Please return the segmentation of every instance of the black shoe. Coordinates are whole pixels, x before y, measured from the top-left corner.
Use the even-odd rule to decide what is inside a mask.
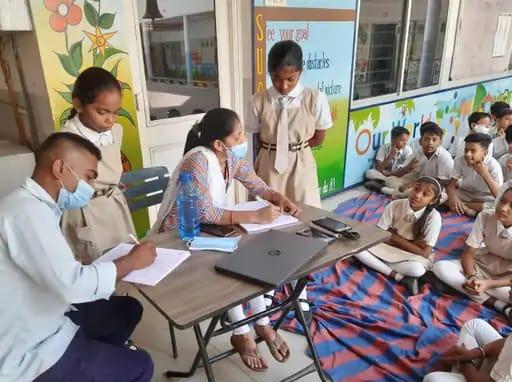
[[[366,188],[371,191],[377,192],[381,192],[381,191],[384,186],[384,184],[375,180],[371,180],[364,183],[365,188]]]
[[[417,278],[409,277],[410,276],[405,276],[398,282],[401,284],[405,286],[408,291],[411,295],[415,295],[419,293],[418,281]]]

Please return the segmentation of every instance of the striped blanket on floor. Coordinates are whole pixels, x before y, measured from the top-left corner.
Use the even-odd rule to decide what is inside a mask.
[[[511,332],[503,316],[489,309],[482,307],[462,296],[442,295],[426,284],[417,296],[408,296],[404,287],[376,272],[365,268],[357,262],[344,261],[312,275],[308,288],[308,298],[315,313],[311,332],[324,369],[334,381],[421,381],[424,375],[431,370],[439,355],[455,343],[461,327],[466,321],[475,318],[482,318],[489,322],[504,336]],[[474,220],[443,212],[443,227],[436,249],[436,260],[459,257],[464,247],[464,243]],[[341,203],[335,211],[338,215],[367,223],[376,223],[390,199],[382,195],[373,193]],[[303,328],[294,318],[286,321],[284,328],[301,334]]]

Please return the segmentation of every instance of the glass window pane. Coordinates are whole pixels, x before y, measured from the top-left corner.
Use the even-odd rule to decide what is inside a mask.
[[[417,0],[412,2],[411,7],[411,14],[409,26],[404,82],[404,91],[438,84],[442,58],[449,1],[447,0]]]
[[[137,0],[141,37],[143,48],[145,73],[151,120],[171,118],[185,115],[202,113],[219,105],[217,47],[217,43],[215,23],[214,0],[189,0],[185,2],[177,0]]]
[[[400,62],[401,30],[402,21],[405,10],[405,0],[361,0],[360,5],[359,23],[356,56],[354,100],[394,93],[397,91],[397,86]]]

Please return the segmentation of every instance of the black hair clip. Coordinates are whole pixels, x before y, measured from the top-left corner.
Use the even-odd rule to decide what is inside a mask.
[[[341,237],[345,239],[354,240],[359,240],[360,238],[360,234],[357,232],[352,230],[349,230],[341,232]]]

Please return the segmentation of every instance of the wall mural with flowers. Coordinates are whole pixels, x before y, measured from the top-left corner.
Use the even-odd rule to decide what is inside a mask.
[[[81,71],[91,66],[102,67],[112,73],[120,82],[123,92],[123,101],[118,121],[123,127],[124,132],[122,149],[123,153],[123,163],[125,170],[142,168],[142,156],[136,118],[135,98],[132,89],[131,69],[127,52],[127,41],[134,36],[134,31],[129,31],[124,20],[126,11],[122,6],[127,2],[119,0],[30,0],[30,4],[53,118],[55,130],[59,129],[67,119],[72,109],[71,96],[74,81]],[[143,233],[148,224],[147,212],[133,214],[138,231]]]

